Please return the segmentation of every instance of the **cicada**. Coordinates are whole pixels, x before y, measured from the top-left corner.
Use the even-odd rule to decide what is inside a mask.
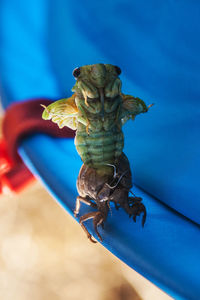
[[[96,242],[88,231],[84,223],[87,219],[93,219],[94,228],[98,237],[102,242],[102,238],[98,230],[98,226],[103,225],[107,217],[111,202],[114,202],[116,208],[122,207],[135,222],[138,215],[143,214],[142,223],[144,225],[146,217],[146,210],[141,198],[134,195],[129,196],[132,186],[132,179],[130,167],[128,159],[123,152],[124,144],[124,135],[121,127],[129,120],[134,120],[137,115],[142,113],[146,113],[151,106],[147,107],[143,100],[133,96],[123,94],[121,90],[122,83],[119,77],[121,71],[119,67],[109,64],[100,64],[88,65],[76,68],[73,72],[76,82],[72,90],[75,93],[69,98],[65,98],[54,102],[44,109],[42,118],[46,120],[51,120],[56,123],[61,128],[66,126],[76,131],[75,142],[76,149],[82,160],[83,164],[80,170],[77,181],[77,188],[79,195],[76,200],[76,204],[74,212],[76,218],[79,213],[81,202],[86,204],[96,209],[96,210],[81,216],[79,222],[89,238],[92,242]]]

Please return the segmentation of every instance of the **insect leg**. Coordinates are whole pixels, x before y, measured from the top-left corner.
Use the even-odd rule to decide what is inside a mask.
[[[93,220],[93,223],[95,231],[101,242],[102,242],[102,238],[97,229],[97,226],[101,225],[103,223],[104,219],[104,217],[102,213],[100,212],[96,212],[96,215]]]
[[[128,196],[127,201],[124,202],[123,207],[125,210],[129,215],[129,217],[133,217],[134,222],[136,222],[136,218],[142,214],[143,214],[142,221],[142,226],[144,226],[146,219],[147,214],[146,209],[143,203],[142,202],[142,198],[140,197],[135,196],[133,197],[129,197]]]
[[[143,203],[142,202],[142,198],[137,196],[131,197],[128,196],[129,191],[125,189],[124,189],[119,186],[119,187],[116,188],[110,197],[110,199],[109,200],[114,202],[117,209],[120,207],[122,207],[126,212],[129,216],[133,218],[134,222],[136,222],[136,218],[142,214],[142,226],[144,226],[146,219],[147,214],[146,209]]]
[[[82,105],[79,104],[78,107],[82,114],[82,117],[79,116],[78,119],[79,122],[86,126],[86,131],[89,136],[89,127],[90,123],[87,117],[87,115],[84,108],[83,109]]]
[[[81,202],[94,208],[97,208],[97,205],[90,200],[90,199],[79,196],[76,199],[76,206],[74,212],[74,216],[77,217],[77,214],[78,216],[80,210]]]
[[[94,241],[91,235],[84,224],[82,223],[90,219],[95,217],[97,213],[98,212],[91,212],[89,213],[88,213],[83,216],[81,216],[79,222],[81,226],[86,233],[89,240],[94,243],[98,243],[95,240]]]
[[[146,209],[143,203],[142,202],[142,198],[140,197],[129,197],[129,203],[131,198],[132,205],[130,206],[132,211],[131,216],[132,214],[134,222],[136,222],[136,217],[140,215],[142,213],[143,213],[142,222],[142,226],[144,226],[146,219],[147,214]]]

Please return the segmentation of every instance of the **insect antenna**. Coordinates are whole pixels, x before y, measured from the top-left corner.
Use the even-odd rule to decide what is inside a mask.
[[[103,165],[113,166],[112,167],[114,168],[114,173],[113,177],[116,178],[117,175],[116,166],[112,164],[107,163]]]
[[[107,182],[106,185],[111,189],[112,189],[116,188],[119,183],[123,177],[128,171],[127,169],[126,171],[122,173],[116,184],[114,186],[110,186]]]

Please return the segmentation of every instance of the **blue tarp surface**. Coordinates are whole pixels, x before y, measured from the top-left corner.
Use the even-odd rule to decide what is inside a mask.
[[[129,121],[124,127],[125,139],[125,152],[130,161],[137,193],[142,195],[148,211],[148,218],[144,230],[139,223],[132,223],[122,211],[114,212],[108,219],[105,229],[102,233],[105,246],[133,268],[155,283],[175,298],[198,299],[200,292],[199,270],[200,266],[200,137],[200,55],[200,3],[196,1],[163,1],[124,1],[120,0],[112,1],[66,1],[62,0],[56,1],[38,0],[32,1],[2,0],[0,4],[0,70],[2,94],[2,102],[5,108],[14,102],[37,97],[48,97],[54,99],[70,96],[74,81],[72,70],[78,66],[97,63],[109,63],[117,65],[122,69],[123,92],[142,98],[147,104],[156,103],[148,114],[138,116],[134,122]],[[73,141],[59,140],[42,135],[35,135],[24,141],[20,149],[21,155],[32,171],[36,173],[59,202],[71,213],[76,195],[75,183],[81,163],[73,145]],[[53,157],[57,157],[51,165]],[[88,210],[84,207],[82,213]]]

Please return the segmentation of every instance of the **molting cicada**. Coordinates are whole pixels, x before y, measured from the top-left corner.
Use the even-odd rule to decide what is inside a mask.
[[[122,126],[130,119],[134,120],[136,115],[147,112],[152,105],[147,106],[142,99],[128,95],[124,95],[121,90],[121,81],[119,77],[121,71],[119,67],[109,64],[94,64],[77,68],[72,72],[76,79],[76,83],[72,89],[74,93],[70,98],[58,100],[46,107],[41,118],[57,123],[60,128],[66,126],[76,131],[75,144],[77,150],[83,162],[77,181],[77,188],[79,195],[77,198],[74,213],[76,217],[79,213],[81,202],[97,209],[95,212],[90,212],[80,217],[80,223],[89,238],[92,242],[96,242],[86,228],[84,222],[89,219],[93,219],[94,228],[100,240],[103,241],[96,227],[103,224],[106,219],[109,210],[110,202],[114,202],[116,208],[122,207],[135,221],[137,216],[143,213],[142,224],[144,225],[146,217],[146,210],[141,198],[134,196],[130,197],[129,193],[132,186],[132,179],[130,167],[128,159],[123,152],[124,142],[124,136],[122,130]]]

